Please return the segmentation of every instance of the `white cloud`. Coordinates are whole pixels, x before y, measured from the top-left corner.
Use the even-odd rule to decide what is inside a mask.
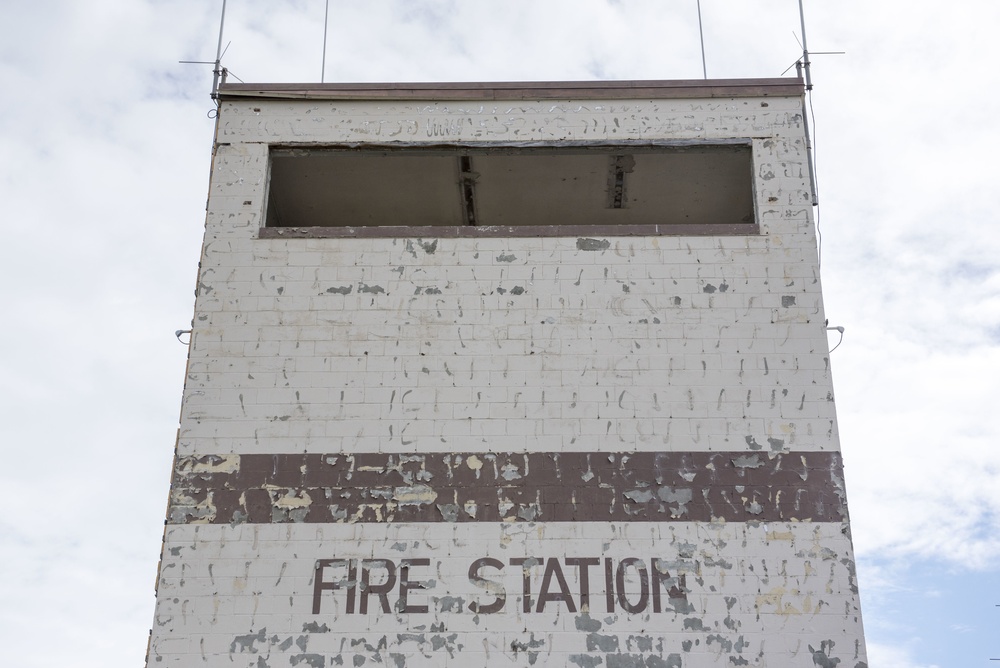
[[[10,3],[0,11],[0,197],[4,235],[5,327],[0,330],[0,385],[5,413],[0,436],[9,464],[0,473],[0,493],[8,507],[27,510],[6,515],[0,528],[0,590],[10,602],[0,613],[5,648],[18,648],[8,662],[28,668],[54,662],[30,648],[51,647],[52,628],[61,630],[78,666],[136,665],[141,659],[152,614],[152,590],[186,350],[171,335],[190,321],[210,157],[210,67],[175,62],[214,59],[220,3],[185,0]],[[862,584],[900,577],[874,569],[875,558],[939,558],[964,568],[999,568],[1000,545],[1000,429],[992,419],[1000,387],[1000,244],[993,157],[1000,146],[989,44],[1000,19],[1000,3],[847,2],[806,4],[810,48],[849,53],[813,57],[824,240],[824,278],[828,317],[848,330],[833,362],[855,540],[865,571]],[[698,78],[702,74],[694,3],[581,0],[478,2],[331,3],[327,81],[371,81],[632,78]],[[226,18],[227,66],[247,81],[316,81],[320,72],[323,2],[230,1]],[[776,76],[798,57],[796,3],[762,0],[752,3],[702,3],[709,76]],[[932,668],[906,648],[869,643],[871,666]]]
[[[908,648],[874,643],[869,641],[867,645],[868,649],[868,662],[870,666],[881,668],[942,668],[937,664],[923,662],[913,657],[912,653]]]
[[[890,4],[815,9],[826,48],[848,51],[847,56],[816,57],[818,127],[825,298],[830,323],[847,327],[843,344],[832,356],[855,542],[861,556],[934,557],[963,567],[996,568],[1000,554],[1000,453],[995,449],[1000,430],[990,419],[1000,383],[994,370],[1000,367],[1000,235],[995,232],[999,216],[991,200],[994,178],[987,147],[1000,147],[1000,132],[989,118],[993,105],[944,93],[952,87],[975,89],[985,70],[975,60],[975,41],[1000,14],[995,4],[979,2],[945,10],[920,2],[905,13]]]

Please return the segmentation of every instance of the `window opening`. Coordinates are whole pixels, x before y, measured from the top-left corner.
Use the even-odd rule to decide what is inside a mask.
[[[521,228],[654,226],[659,234],[671,234],[671,228],[728,227],[747,233],[747,225],[755,227],[752,154],[749,143],[670,146],[627,145],[528,147],[329,147],[308,149],[272,148],[266,228],[403,228],[426,227]]]

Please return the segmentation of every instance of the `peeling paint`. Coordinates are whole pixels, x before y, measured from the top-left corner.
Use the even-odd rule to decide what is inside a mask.
[[[438,494],[434,489],[426,485],[415,485],[407,487],[398,487],[393,489],[392,498],[401,506],[430,504],[436,501]]]
[[[610,241],[606,239],[578,238],[576,242],[576,249],[583,251],[596,251],[607,250],[610,246]]]

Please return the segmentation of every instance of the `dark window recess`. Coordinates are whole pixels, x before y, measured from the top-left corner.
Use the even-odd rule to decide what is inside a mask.
[[[611,227],[626,226],[727,227],[736,233],[755,225],[751,149],[747,144],[643,147],[627,146],[528,148],[445,148],[434,150],[410,147],[391,150],[366,148],[272,149],[266,227],[281,228],[548,227]]]

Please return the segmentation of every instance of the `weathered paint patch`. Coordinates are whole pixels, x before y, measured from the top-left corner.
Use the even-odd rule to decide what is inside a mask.
[[[578,238],[576,242],[576,246],[578,250],[587,251],[596,251],[607,250],[610,246],[610,241],[606,239]]]

